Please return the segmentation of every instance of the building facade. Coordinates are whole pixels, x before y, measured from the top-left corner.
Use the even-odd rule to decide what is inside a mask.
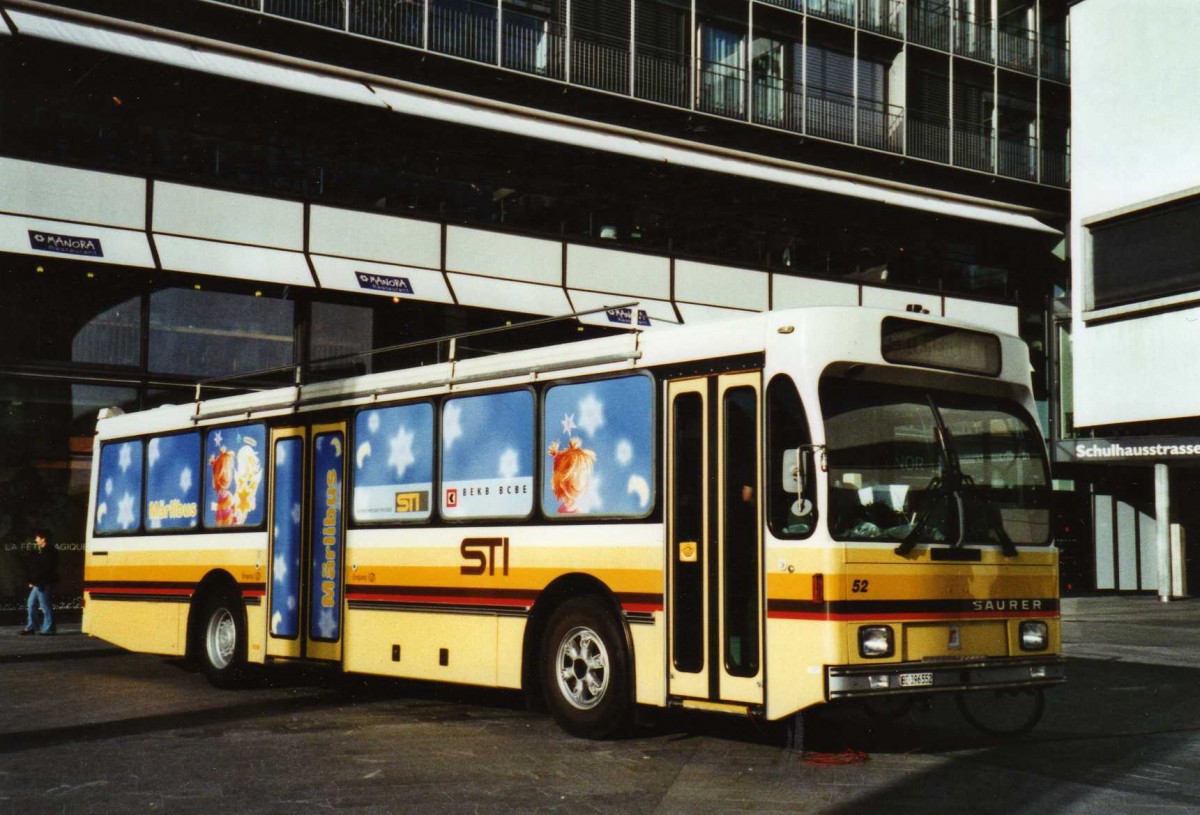
[[[93,420],[100,407],[145,408],[191,400],[199,379],[213,388],[259,387],[293,376],[331,376],[438,359],[445,344],[411,345],[430,338],[584,311],[576,320],[544,322],[487,339],[492,348],[707,321],[746,311],[835,303],[940,313],[1020,334],[1031,342],[1038,397],[1051,421],[1048,304],[1068,278],[1060,242],[1067,223],[1070,142],[1067,8],[1064,0],[629,0],[400,0],[184,0],[154,4],[123,0],[0,0],[0,259],[8,340],[0,358],[0,540],[11,564],[37,525],[50,524],[67,546],[82,546]]]
[[[1072,7],[1074,94],[1073,98],[1072,283],[1071,309],[1056,325],[1064,384],[1061,404],[1066,438],[1054,447],[1058,477],[1075,481],[1077,527],[1092,526],[1090,547],[1080,547],[1081,571],[1099,590],[1154,591],[1165,597],[1186,595],[1200,577],[1196,555],[1187,555],[1189,539],[1200,535],[1200,512],[1192,496],[1200,485],[1200,363],[1197,336],[1200,243],[1200,156],[1191,137],[1200,97],[1191,69],[1200,67],[1187,35],[1200,27],[1200,7],[1184,0],[1135,5],[1110,0],[1083,0]]]

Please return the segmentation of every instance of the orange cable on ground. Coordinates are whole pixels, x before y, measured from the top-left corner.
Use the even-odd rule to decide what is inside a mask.
[[[871,758],[866,752],[849,749],[838,753],[808,752],[803,753],[803,763],[818,766],[836,766],[853,764],[867,761]]]

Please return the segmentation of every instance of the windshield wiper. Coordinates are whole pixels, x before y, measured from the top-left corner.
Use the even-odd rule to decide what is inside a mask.
[[[927,491],[936,490],[954,497],[956,505],[957,524],[958,528],[956,539],[950,544],[951,548],[961,548],[965,539],[965,509],[962,493],[963,476],[955,450],[951,442],[952,436],[935,405],[931,394],[926,393],[926,400],[936,423],[935,432],[945,465],[943,476],[935,476]],[[894,553],[901,556],[908,555],[918,542],[916,533],[923,528],[932,513],[927,512],[915,522],[912,528],[901,543],[894,549]]]
[[[1004,557],[1017,557],[1019,552],[1016,546],[1008,535],[1004,528],[1003,520],[988,501],[985,499],[980,502],[985,526],[984,533],[985,539],[988,533],[995,533],[996,541],[1000,546]],[[961,478],[964,486],[974,486],[973,479],[964,474]]]

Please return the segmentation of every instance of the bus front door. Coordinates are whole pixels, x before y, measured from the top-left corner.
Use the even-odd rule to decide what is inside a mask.
[[[669,692],[672,697],[718,703],[761,705],[764,699],[761,509],[761,375],[755,372],[673,381],[668,384],[668,438],[667,442],[668,540],[671,548],[669,574]]]
[[[344,497],[346,428],[344,423],[272,429],[272,485],[270,505],[270,547],[268,593],[268,656],[339,661],[342,655],[345,532]]]

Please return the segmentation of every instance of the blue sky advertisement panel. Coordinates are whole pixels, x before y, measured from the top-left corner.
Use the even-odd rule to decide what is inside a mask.
[[[342,499],[344,467],[344,436],[340,431],[316,434],[314,441],[314,470],[312,498],[312,564],[310,602],[311,611],[309,636],[312,640],[335,642],[340,639],[341,579],[344,538],[344,524]]]
[[[100,458],[99,483],[95,514],[95,530],[98,534],[130,532],[137,531],[141,522],[141,494],[142,488],[143,444],[140,440],[107,444],[103,446]]]
[[[526,390],[447,400],[442,409],[442,513],[447,518],[504,517],[525,517],[531,512],[533,504],[533,394]]]
[[[206,461],[209,476],[206,491],[205,526],[209,528],[226,527],[254,527],[261,524],[264,517],[262,452],[265,448],[265,429],[261,424],[235,427],[225,427],[209,431],[206,440]]]
[[[433,491],[433,408],[429,402],[390,408],[365,410],[358,414],[355,426],[355,472],[353,496],[353,517],[358,522],[425,520],[430,516]]]
[[[299,611],[303,469],[303,438],[291,437],[278,440],[275,445],[274,480],[274,507],[272,577],[270,612],[270,631],[273,636],[291,639],[299,635]]]
[[[199,523],[199,501],[200,483],[198,469],[201,435],[197,432],[151,438],[147,443],[145,512],[147,529],[152,530],[169,530],[195,528]]]
[[[647,376],[633,376],[550,388],[545,395],[543,438],[547,447],[545,451],[542,502],[543,511],[549,519],[579,516],[642,517],[651,510],[654,495],[652,423],[653,419],[652,382]]]

